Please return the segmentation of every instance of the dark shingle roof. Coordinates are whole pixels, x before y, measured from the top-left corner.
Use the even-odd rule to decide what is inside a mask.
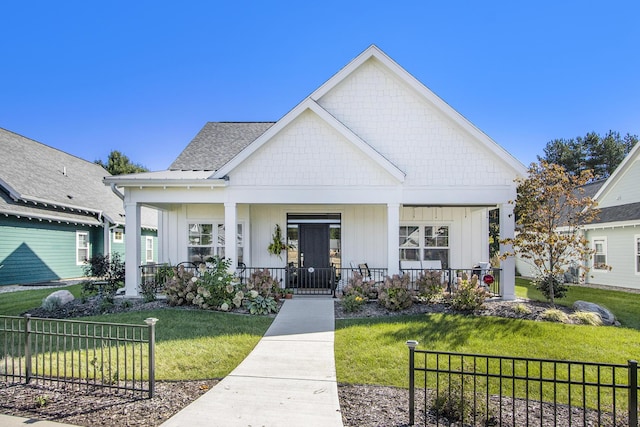
[[[640,203],[632,203],[623,205],[601,208],[597,219],[591,222],[591,224],[610,223],[610,222],[627,221],[640,220]]]
[[[3,198],[2,208],[9,210],[19,207],[24,208],[34,206],[33,201],[40,202],[37,209],[40,213],[49,212],[54,204],[60,212],[63,208],[66,213],[85,215],[89,212],[102,212],[113,222],[124,223],[122,201],[101,180],[110,174],[101,166],[66,153],[4,129],[0,128],[0,187],[4,188],[6,193],[22,201],[12,206],[11,199]],[[23,201],[30,201],[26,205]]]
[[[222,167],[241,151],[260,136],[274,124],[274,122],[247,122],[243,123],[233,122],[208,122],[170,166],[169,170],[200,170],[215,171]]]

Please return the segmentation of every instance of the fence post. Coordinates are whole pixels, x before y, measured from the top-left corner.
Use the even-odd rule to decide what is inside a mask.
[[[25,324],[24,350],[25,358],[25,380],[27,384],[30,382],[32,374],[31,346],[30,338],[31,334],[31,314],[24,314]]]
[[[638,362],[634,360],[628,360],[628,383],[629,391],[628,396],[629,402],[628,406],[629,416],[629,425],[632,427],[638,427],[638,404],[637,406],[638,398]]]
[[[415,340],[409,340],[405,342],[409,349],[409,425],[414,425],[415,417],[415,390],[414,365],[415,349],[419,342]]]
[[[149,378],[149,398],[152,398],[154,394],[155,380],[155,325],[158,320],[157,318],[147,318],[144,322],[148,325],[149,341],[149,370],[148,374]]]

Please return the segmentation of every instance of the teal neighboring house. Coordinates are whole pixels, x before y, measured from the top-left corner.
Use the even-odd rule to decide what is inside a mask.
[[[1,128],[0,130],[0,285],[25,284],[82,277],[85,260],[99,254],[119,253],[124,256],[124,244],[125,222],[123,202],[118,191],[105,186],[102,181],[109,173],[100,166]],[[157,262],[157,211],[143,207],[141,211],[141,260],[148,262]]]

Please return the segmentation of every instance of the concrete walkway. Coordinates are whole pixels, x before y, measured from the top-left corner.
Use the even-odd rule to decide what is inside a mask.
[[[334,354],[334,303],[332,298],[295,296],[293,300],[286,300],[271,326],[255,348],[239,366],[212,389],[164,423],[162,427],[234,426],[276,426],[343,427],[338,398]]]

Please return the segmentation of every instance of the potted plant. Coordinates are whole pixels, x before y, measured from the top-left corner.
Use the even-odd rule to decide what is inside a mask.
[[[272,240],[267,249],[269,254],[276,255],[281,259],[281,254],[283,250],[287,249],[288,247],[284,241],[282,236],[282,232],[280,226],[276,224],[274,232],[272,236]]]
[[[286,288],[284,291],[285,299],[291,299],[293,298],[294,290],[290,288]]]

